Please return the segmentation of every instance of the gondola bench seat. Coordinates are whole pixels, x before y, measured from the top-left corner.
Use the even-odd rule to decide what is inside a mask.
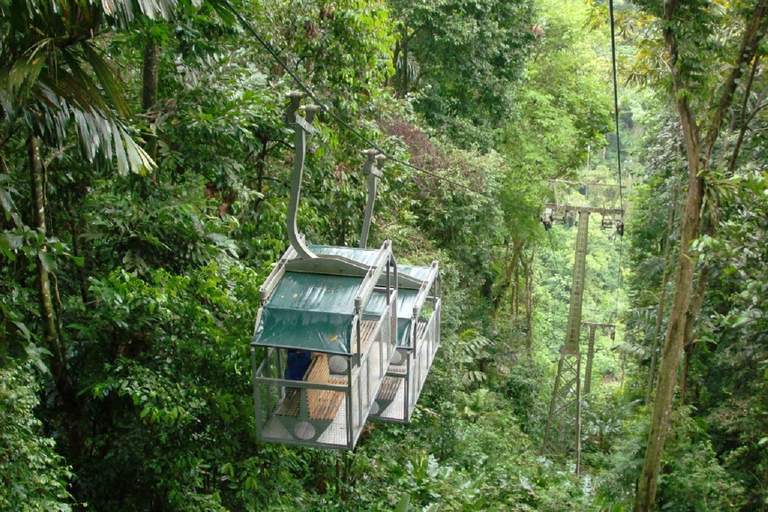
[[[285,398],[279,403],[275,412],[283,425],[293,437],[305,441],[315,441],[325,432],[335,419],[346,395],[345,392],[310,388],[287,389]],[[319,384],[347,385],[347,378],[331,376],[329,369],[327,354],[315,354],[312,361],[303,378],[304,382]]]

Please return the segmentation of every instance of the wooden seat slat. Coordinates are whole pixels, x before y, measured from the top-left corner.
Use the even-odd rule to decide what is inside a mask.
[[[405,375],[407,372],[407,368],[406,364],[400,364],[398,365],[390,364],[387,371],[389,373],[394,373],[402,375]]]
[[[379,392],[377,396],[377,400],[388,401],[394,400],[396,394],[400,383],[402,382],[402,379],[388,376],[383,379]]]
[[[332,421],[335,417],[346,394],[341,392],[327,390],[307,389],[306,394],[308,403],[309,417],[317,420]],[[315,355],[305,378],[306,381],[315,383],[332,384],[340,383],[341,379],[331,379],[328,364],[328,358],[326,354]],[[341,383],[346,384],[346,378]]]
[[[361,338],[361,350],[363,354],[367,351],[368,346],[371,342],[373,338],[373,334],[378,323],[378,321],[372,320],[363,320],[360,322]],[[353,351],[357,349],[357,345],[356,340],[353,340]]]

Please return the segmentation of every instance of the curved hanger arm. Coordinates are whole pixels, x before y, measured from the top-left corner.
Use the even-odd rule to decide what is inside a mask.
[[[368,175],[368,197],[360,241],[360,248],[366,248],[376,196],[377,186],[377,178],[381,176],[381,168],[383,161],[386,157],[377,153],[374,149],[363,151],[367,158],[363,166],[363,172]]]
[[[294,164],[287,215],[287,230],[290,243],[301,258],[309,259],[317,257],[308,247],[298,231],[297,224],[297,213],[301,190],[307,142],[307,136],[315,132],[311,124],[318,107],[313,105],[309,105],[303,109],[306,113],[306,120],[298,114],[303,93],[297,91],[293,91],[287,94],[291,102],[286,113],[286,122],[294,128],[295,140]]]

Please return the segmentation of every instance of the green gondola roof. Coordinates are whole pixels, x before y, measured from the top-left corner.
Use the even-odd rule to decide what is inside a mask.
[[[397,347],[412,348],[412,341],[410,338],[410,332],[412,321],[412,314],[414,305],[418,294],[418,290],[406,289],[398,289],[397,319],[398,331]]]
[[[412,322],[413,308],[416,302],[419,290],[414,289],[398,288],[397,315],[397,346],[400,348],[410,348],[412,344],[410,337],[410,330]],[[430,267],[425,267],[402,266],[397,268],[401,276],[404,273],[409,276],[422,281],[428,277]],[[375,294],[369,302],[369,305],[379,302],[375,307],[383,311],[386,304],[386,298],[384,294]],[[374,306],[368,306],[365,311],[367,312],[369,308]]]
[[[309,245],[308,248],[317,255],[332,255],[345,257],[347,258],[369,266],[374,264],[380,252],[380,249],[367,249],[347,247],[316,245]]]
[[[398,267],[398,273],[401,275],[406,275],[420,281],[427,280],[431,267],[401,265],[398,266]]]
[[[355,297],[363,279],[352,277],[290,272],[286,272],[262,310],[261,325],[258,326],[254,340],[254,345],[271,346],[344,354],[351,354]]]
[[[355,277],[293,272],[285,273],[262,310],[261,322],[256,331],[252,344],[260,346],[270,346],[350,355],[353,349],[352,334],[355,298],[363,279]],[[412,344],[409,336],[413,309],[419,290],[401,288],[398,292],[398,308],[397,335],[398,347],[408,347]],[[342,256],[367,265],[375,264],[379,250],[314,245],[309,248],[317,254]],[[363,318],[374,319],[380,317],[386,309],[386,293],[375,292],[364,306]],[[429,267],[403,266],[397,270],[418,280],[423,280],[428,277]]]

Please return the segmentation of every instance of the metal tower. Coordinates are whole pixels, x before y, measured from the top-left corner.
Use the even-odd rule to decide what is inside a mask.
[[[566,335],[559,362],[552,395],[542,448],[542,452],[575,453],[577,474],[580,469],[581,441],[581,357],[579,347],[587,249],[589,219],[590,213],[600,213],[603,217],[601,227],[614,227],[619,234],[623,234],[623,210],[565,205],[551,203],[546,205],[545,214],[540,218],[547,230],[556,222],[564,222],[568,212],[576,212],[579,216],[572,286]],[[594,344],[594,333],[591,337],[592,342],[588,354],[588,375],[591,375],[591,367]],[[586,382],[587,390],[590,383]]]
[[[568,319],[565,341],[561,353],[554,385],[542,450],[550,449],[560,452],[569,452],[575,449],[577,462],[580,458],[581,396],[581,361],[579,346],[587,244],[590,211],[580,211],[576,245],[574,268]]]

